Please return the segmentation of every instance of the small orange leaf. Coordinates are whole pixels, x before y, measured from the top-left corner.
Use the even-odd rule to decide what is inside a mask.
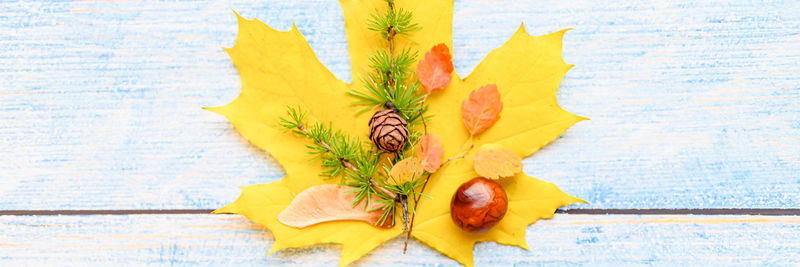
[[[449,49],[444,43],[440,43],[432,48],[431,51],[427,52],[424,59],[420,61],[417,67],[417,75],[421,84],[426,90],[428,94],[434,91],[441,90],[448,86],[451,80],[451,74],[454,69],[452,61],[452,56],[449,51]]]
[[[463,121],[467,129],[472,136],[482,133],[499,119],[499,115],[503,106],[499,92],[495,84],[488,84],[475,91],[471,92],[469,98],[464,100],[461,108]]]
[[[297,195],[292,201],[287,208],[278,215],[278,220],[282,223],[291,227],[302,228],[324,222],[346,220],[352,220],[363,221],[375,225],[384,211],[377,209],[381,206],[377,201],[381,199],[377,196],[373,196],[368,207],[365,210],[366,199],[362,200],[358,205],[353,206],[353,202],[355,195],[352,191],[354,187],[335,185],[337,184],[326,184],[308,188]],[[391,220],[386,220],[387,223],[379,226],[382,228],[392,228]]]
[[[421,162],[419,158],[414,157],[410,157],[402,160],[394,164],[394,165],[388,174],[393,178],[386,181],[392,184],[397,185],[401,185],[407,182],[412,181],[421,176],[424,170]]]
[[[422,136],[419,142],[419,153],[418,155],[422,162],[422,164],[425,170],[431,173],[436,172],[442,163],[442,158],[444,151],[442,139],[438,134],[430,133]]]
[[[503,177],[508,177],[513,176],[521,172],[523,165],[519,156],[513,151],[502,146],[503,145],[493,143],[484,145],[476,152],[474,160],[474,168],[477,174],[483,177],[491,179],[497,179]]]
[[[440,43],[432,48],[429,53],[433,53],[438,58],[440,63],[442,63],[445,71],[451,73],[454,69],[452,61],[452,56],[449,51],[449,49],[446,44]]]

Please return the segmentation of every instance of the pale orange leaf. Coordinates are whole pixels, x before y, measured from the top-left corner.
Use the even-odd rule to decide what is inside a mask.
[[[444,154],[444,149],[442,139],[438,134],[430,133],[422,136],[419,142],[419,151],[418,155],[422,162],[422,164],[425,170],[431,173],[436,172],[442,163],[442,158]]]
[[[491,126],[499,119],[499,115],[503,106],[499,92],[495,84],[488,84],[470,93],[469,98],[463,101],[461,109],[463,122],[469,132],[473,136],[482,133]]]

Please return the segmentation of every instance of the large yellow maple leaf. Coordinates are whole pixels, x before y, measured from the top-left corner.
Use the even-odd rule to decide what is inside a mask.
[[[274,30],[257,19],[247,20],[238,15],[239,31],[235,45],[227,51],[240,73],[242,88],[241,94],[232,102],[222,107],[206,108],[226,117],[242,135],[255,145],[271,153],[284,169],[287,176],[274,182],[243,187],[241,196],[234,202],[214,212],[240,214],[270,229],[276,240],[269,253],[282,249],[322,243],[342,243],[341,265],[349,264],[384,242],[402,233],[400,227],[381,229],[363,222],[347,221],[327,222],[300,229],[280,224],[278,214],[289,205],[295,195],[312,186],[334,182],[324,180],[318,175],[323,169],[317,164],[309,164],[310,159],[305,150],[308,141],[287,132],[278,126],[279,117],[285,114],[288,106],[301,107],[312,121],[333,122],[333,127],[354,136],[367,137],[368,114],[355,115],[359,108],[349,105],[354,99],[345,94],[349,89],[363,86],[357,81],[350,85],[338,79],[319,61],[297,27],[285,32]],[[536,37],[528,35],[523,26],[501,47],[494,50],[464,80],[453,72],[453,80],[445,90],[432,94],[428,99],[428,130],[443,136],[445,155],[454,155],[468,144],[498,143],[513,150],[522,157],[526,157],[553,140],[576,122],[585,119],[559,108],[556,101],[557,88],[570,66],[563,61],[561,53],[563,31]],[[450,219],[450,200],[457,187],[478,175],[473,171],[470,156],[446,164],[432,176],[425,192],[431,199],[423,198],[419,204],[412,235],[424,243],[467,266],[473,266],[472,253],[474,242],[489,241],[528,248],[524,237],[526,226],[541,218],[550,218],[558,207],[581,201],[560,191],[555,185],[521,174],[499,181],[507,193],[509,201],[507,214],[497,225],[485,232],[477,234],[460,230]],[[453,1],[397,0],[396,7],[413,12],[415,20],[423,29],[397,40],[396,46],[424,52],[440,42],[452,47]],[[367,29],[366,23],[371,13],[387,9],[385,1],[341,0],[353,75],[363,75],[368,68],[368,57],[387,44],[383,38]],[[505,105],[498,122],[488,130],[472,139],[461,123],[460,103],[472,91],[487,83],[496,83]]]

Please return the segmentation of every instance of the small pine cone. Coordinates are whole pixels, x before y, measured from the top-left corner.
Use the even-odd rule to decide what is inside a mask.
[[[393,110],[389,109],[376,112],[369,121],[370,132],[369,137],[372,142],[376,145],[378,149],[388,152],[395,152],[401,149],[408,139],[409,132],[407,128],[407,122]]]

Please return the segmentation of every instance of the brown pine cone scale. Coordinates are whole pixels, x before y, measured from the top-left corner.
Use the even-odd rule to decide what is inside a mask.
[[[372,117],[369,122],[370,131],[369,138],[376,146],[380,150],[393,153],[401,150],[408,138],[409,132],[407,128],[407,122],[392,109],[377,111]]]

